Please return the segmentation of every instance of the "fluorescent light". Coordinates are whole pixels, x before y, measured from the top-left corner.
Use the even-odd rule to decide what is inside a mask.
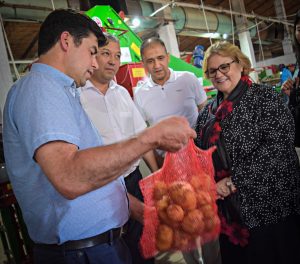
[[[226,33],[224,33],[222,37],[224,38],[222,39],[227,39],[228,38],[228,34]]]
[[[220,33],[202,33],[198,35],[201,37],[207,38],[211,38],[215,39],[220,38]]]
[[[139,18],[134,18],[132,21],[132,27],[136,28],[137,27],[139,26],[141,21],[140,20]]]

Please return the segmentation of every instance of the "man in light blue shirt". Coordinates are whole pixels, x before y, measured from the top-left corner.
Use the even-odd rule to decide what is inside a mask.
[[[194,132],[189,128],[186,120],[178,118],[166,120],[131,139],[114,145],[102,146],[102,140],[81,107],[76,87],[83,86],[98,66],[96,59],[99,45],[103,45],[106,40],[97,24],[85,16],[71,11],[57,10],[51,13],[42,24],[39,35],[39,61],[33,65],[30,73],[14,84],[7,97],[4,113],[4,128],[3,133],[6,164],[9,176],[31,238],[34,242],[34,263],[41,263],[124,263],[131,263],[131,257],[121,237],[124,225],[130,215],[140,220],[143,216],[143,204],[130,198],[127,194],[122,174],[139,157],[150,150],[158,147],[170,151],[176,151],[184,146],[190,137],[195,137]],[[130,213],[128,199],[130,203]]]

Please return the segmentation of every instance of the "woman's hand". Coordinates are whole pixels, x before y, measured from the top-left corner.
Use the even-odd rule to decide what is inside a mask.
[[[227,177],[221,180],[216,183],[217,199],[223,199],[236,191],[236,187],[233,184],[231,180],[231,177]]]

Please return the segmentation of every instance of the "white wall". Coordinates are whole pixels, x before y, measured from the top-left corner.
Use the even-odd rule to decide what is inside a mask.
[[[289,64],[294,63],[296,62],[296,58],[294,53],[293,53],[286,55],[270,59],[267,59],[263,61],[260,61],[256,63],[256,67],[261,67],[273,65],[285,64]]]

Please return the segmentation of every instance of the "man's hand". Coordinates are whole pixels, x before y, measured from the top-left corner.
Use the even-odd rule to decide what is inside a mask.
[[[78,146],[62,141],[53,141],[43,145],[36,150],[35,159],[56,190],[67,199],[74,199],[84,194],[101,187],[120,177],[133,163],[147,152],[153,149],[158,148],[169,151],[176,151],[185,146],[189,139],[196,136],[195,131],[189,127],[188,121],[180,117],[174,117],[165,120],[150,128],[146,129],[137,136],[114,144],[79,150]],[[141,221],[140,216],[135,217]]]
[[[196,132],[192,129],[190,127],[188,122],[185,118],[181,117],[171,117],[161,121],[157,124],[152,127],[150,127],[144,137],[145,142],[154,143],[159,149],[171,152],[175,152],[179,150],[185,146],[188,142],[190,138],[196,138]]]
[[[144,203],[140,201],[135,197],[132,195],[128,193],[129,204],[131,215],[132,218],[136,220],[142,224],[143,224],[144,220],[143,221],[144,213]]]

